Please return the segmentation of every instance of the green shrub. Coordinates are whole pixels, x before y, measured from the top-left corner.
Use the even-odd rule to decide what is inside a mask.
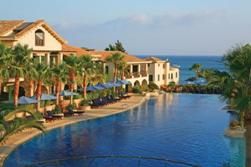
[[[89,106],[90,105],[88,100],[83,100],[80,102],[80,106]]]
[[[176,83],[172,81],[170,82],[169,82],[168,86],[171,87],[175,87],[176,85]]]
[[[139,86],[135,86],[132,88],[132,92],[135,93],[142,93],[142,91],[140,87]]]
[[[150,82],[148,86],[149,90],[152,91],[160,88],[159,87],[159,86],[153,82]]]
[[[81,99],[82,97],[82,95],[75,95],[74,94],[73,99]]]
[[[76,108],[76,103],[74,103],[69,105],[65,108],[68,110],[74,110],[72,109]]]
[[[62,111],[60,107],[58,106],[56,106],[54,110],[52,110],[53,115],[54,114],[58,114],[62,113]]]
[[[35,112],[33,113],[36,120],[38,120],[43,119],[43,117],[42,113],[38,112]]]

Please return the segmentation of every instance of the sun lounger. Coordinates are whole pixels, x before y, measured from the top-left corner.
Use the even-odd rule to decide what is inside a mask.
[[[75,114],[78,115],[82,115],[86,112],[84,110],[80,110],[76,109],[77,110],[73,110],[74,116]]]

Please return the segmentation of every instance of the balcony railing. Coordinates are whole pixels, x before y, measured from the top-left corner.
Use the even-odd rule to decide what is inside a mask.
[[[126,76],[127,79],[135,78],[146,77],[147,77],[147,72],[145,71],[141,71],[141,72],[127,73]]]
[[[128,166],[133,167],[154,166],[161,166],[165,167],[169,166],[196,167],[200,167],[200,165],[198,165],[190,163],[184,161],[167,159],[165,158],[153,157],[133,156],[129,156],[111,155],[113,156],[107,155],[109,156],[79,156],[63,158],[59,159],[47,160],[39,162],[35,162],[30,164],[23,164],[24,167],[28,167],[47,166],[53,166],[57,167],[66,165],[73,164],[80,166],[88,167],[109,166],[113,167],[117,166],[126,167]]]
[[[141,71],[140,73],[142,77],[147,77],[147,72],[145,71]]]

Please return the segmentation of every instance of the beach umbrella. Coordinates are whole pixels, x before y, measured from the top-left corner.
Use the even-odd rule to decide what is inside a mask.
[[[106,89],[112,88],[113,86],[111,84],[107,83],[100,83],[95,86],[97,86],[102,87]]]
[[[65,91],[62,91],[60,95],[63,96],[70,96],[79,95],[77,93],[64,90]]]
[[[41,96],[40,100],[44,101],[47,100],[56,100],[57,98],[57,97],[53,95],[45,94],[43,93]],[[32,96],[33,99],[36,99],[36,96]]]
[[[87,91],[94,91],[106,89],[104,87],[98,86],[94,86],[92,85],[87,87]]]
[[[110,82],[108,83],[112,85],[112,87],[119,87],[123,84],[119,83]]]
[[[123,85],[127,85],[131,83],[130,82],[126,80],[118,80],[116,83]]]
[[[35,104],[39,102],[35,99],[23,96],[19,98],[18,103],[21,104]]]

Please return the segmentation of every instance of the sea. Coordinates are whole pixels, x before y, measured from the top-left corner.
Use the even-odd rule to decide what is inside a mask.
[[[187,83],[186,80],[191,77],[195,76],[194,72],[188,69],[195,63],[202,64],[202,68],[212,68],[220,70],[224,70],[224,66],[222,62],[222,60],[223,56],[216,55],[208,56],[209,55],[202,56],[204,55],[198,56],[182,56],[176,55],[178,56],[168,55],[163,55],[155,56],[154,54],[154,57],[157,57],[163,60],[167,60],[170,61],[171,65],[176,66],[180,68],[180,84],[184,84]],[[143,58],[149,57],[149,55],[137,55],[138,57]]]

